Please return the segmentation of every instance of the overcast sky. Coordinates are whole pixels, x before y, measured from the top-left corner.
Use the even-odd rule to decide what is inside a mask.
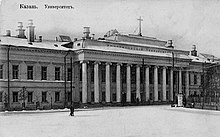
[[[146,36],[151,36],[163,40],[167,40],[172,39],[176,47],[182,49],[191,50],[193,44],[197,45],[198,52],[213,54],[220,57],[220,0],[183,0],[185,1],[179,0],[2,0],[1,5],[1,34],[4,34],[7,29],[11,30],[12,35],[17,35],[16,28],[17,30],[17,22],[22,21],[26,27],[29,19],[33,19],[37,35],[43,35],[43,39],[54,39],[58,34],[69,35],[72,39],[78,36],[78,38],[82,37],[83,27],[87,26],[91,27],[91,33],[94,33],[96,37],[102,37],[108,30],[115,29],[124,34],[138,34],[138,23],[137,19],[141,15],[144,21],[142,23],[142,34]],[[45,9],[44,4],[53,5],[64,5],[68,6],[70,5],[74,7],[74,9],[62,9],[58,10],[54,9]],[[19,4],[37,5],[39,9],[20,9]]]

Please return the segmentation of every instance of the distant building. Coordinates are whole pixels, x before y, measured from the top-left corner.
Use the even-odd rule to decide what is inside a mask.
[[[125,35],[121,34],[116,30],[109,31],[104,38],[96,39],[90,36],[90,31],[88,27],[84,27],[84,35],[82,39],[72,41],[66,36],[57,37],[55,41],[43,40],[43,37],[36,38],[34,34],[34,27],[31,20],[28,27],[28,36],[24,36],[21,22],[19,25],[19,35],[15,37],[11,36],[10,31],[7,31],[7,35],[1,37],[0,46],[0,105],[1,110],[8,106],[11,110],[24,108],[29,109],[37,109],[62,108],[70,105],[71,101],[79,103],[84,105],[89,104],[108,104],[134,103],[138,100],[143,103],[165,103],[174,101],[178,92],[188,96],[191,94],[201,94],[201,79],[203,63],[214,64],[218,61],[207,58],[202,54],[198,54],[195,47],[192,52],[183,50],[176,49],[171,40],[167,41],[159,40],[155,38],[136,35]],[[72,68],[70,62],[72,57]]]

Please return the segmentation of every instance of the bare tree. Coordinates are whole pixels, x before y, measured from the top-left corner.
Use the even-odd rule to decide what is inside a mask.
[[[22,109],[25,109],[26,105],[25,107],[25,102],[28,97],[28,93],[27,92],[26,87],[22,87],[22,90],[19,91],[19,100],[23,101],[22,102]]]

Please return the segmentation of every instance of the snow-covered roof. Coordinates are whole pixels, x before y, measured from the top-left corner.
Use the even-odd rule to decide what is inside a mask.
[[[209,54],[199,53],[198,56],[194,56],[190,55],[188,56],[193,60],[191,61],[195,62],[206,63],[204,62],[208,63],[217,63],[218,61],[213,60],[214,58],[213,59],[214,56]],[[205,56],[206,55],[208,56]],[[211,57],[213,58],[210,58]]]
[[[61,50],[65,51],[70,50],[75,50],[73,49],[66,48],[62,46],[60,46],[65,44],[69,42],[62,42],[50,40],[43,40],[42,42],[36,41],[37,42],[32,42],[32,44],[29,44],[27,40],[27,39],[18,38],[14,37],[0,37],[0,44],[3,45],[11,45],[19,47],[23,47],[38,48],[46,49],[57,50]]]
[[[123,48],[113,47],[95,46],[87,46],[86,49],[98,50],[99,51],[113,52],[122,53],[133,54],[146,55],[151,56],[166,57],[172,57],[172,53],[167,53],[153,52],[147,51],[131,50]],[[175,57],[177,58],[186,59],[190,59],[187,55],[183,54],[176,54]]]

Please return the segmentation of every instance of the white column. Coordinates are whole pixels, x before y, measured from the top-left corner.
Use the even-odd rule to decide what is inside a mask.
[[[179,71],[179,93],[182,93],[182,68],[180,68]]]
[[[154,101],[158,101],[158,66],[154,66]]]
[[[149,66],[146,66],[145,73],[145,90],[146,100],[147,102],[150,98],[150,92],[149,79]]]
[[[120,73],[121,75],[121,70],[120,69],[122,68],[120,68],[121,64],[117,64],[116,77],[116,90],[117,94],[116,92],[117,100],[117,102],[121,102],[121,76]]]
[[[111,63],[107,62],[106,65],[106,93],[105,91],[106,98],[106,102],[110,102],[110,94],[111,96],[110,92],[111,94],[110,90],[111,92],[110,88],[111,90],[110,83],[110,67]]]
[[[137,65],[136,68],[136,98],[140,99],[138,100],[141,101],[140,98],[141,100],[140,95],[140,65]]]
[[[88,62],[84,61],[82,63],[82,103],[87,103],[87,63]]]
[[[163,82],[162,87],[163,97],[163,101],[166,101],[166,68],[168,67],[163,67]]]
[[[186,75],[185,73],[186,77],[185,82],[186,86],[185,84],[186,88],[186,98],[188,98],[189,94],[189,71],[186,71]]]
[[[174,95],[173,91],[174,92],[173,88],[174,90],[173,81],[173,69],[171,67],[170,74],[170,100],[173,101],[173,93]]]
[[[127,87],[126,97],[127,99],[126,100],[127,102],[131,102],[131,64],[127,64],[127,78],[126,76],[127,80],[126,81],[127,85],[126,83]]]
[[[99,85],[99,62],[95,62],[94,67],[94,95],[95,101],[94,99],[95,103],[99,103],[99,90],[100,92]]]

